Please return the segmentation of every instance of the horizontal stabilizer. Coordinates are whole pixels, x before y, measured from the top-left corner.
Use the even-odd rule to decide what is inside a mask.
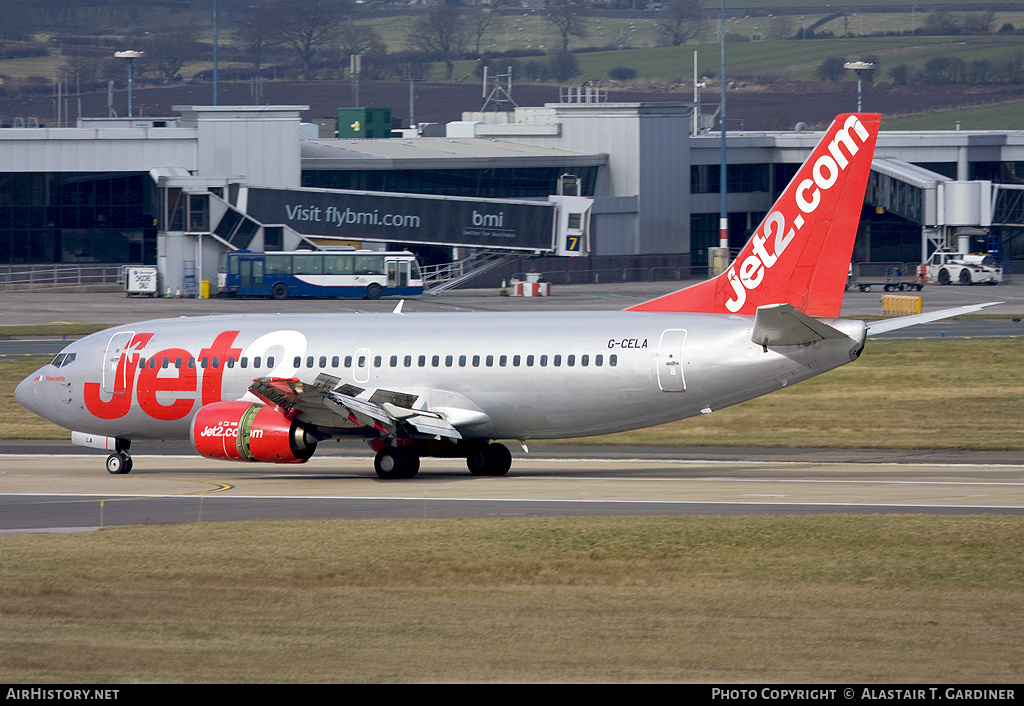
[[[956,316],[975,312],[987,307],[997,305],[1003,302],[987,302],[989,303],[978,304],[908,316],[882,320],[867,323],[867,335],[875,335],[916,325],[940,320]]]
[[[774,304],[759,307],[756,311],[751,339],[754,343],[764,346],[807,345],[824,339],[846,338],[847,334],[802,313],[790,304]]]

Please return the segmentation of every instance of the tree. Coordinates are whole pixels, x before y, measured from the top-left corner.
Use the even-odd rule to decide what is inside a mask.
[[[924,65],[921,76],[923,82],[932,85],[945,85],[963,82],[966,76],[966,62],[956,57],[937,56],[930,59]]]
[[[470,28],[465,15],[458,7],[441,5],[432,8],[417,19],[412,30],[408,35],[408,41],[415,48],[434,56],[446,65],[446,79],[450,80],[454,70],[454,61],[464,53],[469,37]]]
[[[379,53],[385,53],[380,35],[374,27],[367,25],[363,25],[352,22],[345,22],[340,26],[337,43],[340,55],[347,60],[352,55],[372,52]]]
[[[244,15],[240,25],[234,31],[234,35],[237,42],[254,65],[257,74],[261,69],[266,51],[273,46],[277,35],[277,17],[271,6],[265,5],[256,8],[251,12]]]
[[[313,76],[313,61],[319,51],[332,45],[339,33],[339,27],[345,20],[349,7],[348,0],[277,0],[268,7],[277,16],[277,26],[274,36],[276,42],[292,50],[299,58],[303,66],[303,80],[310,80]]]
[[[703,34],[706,30],[708,21],[702,8],[702,0],[669,0],[659,15],[656,23],[659,36],[661,40],[674,46],[678,46]]]
[[[827,81],[837,81],[842,77],[845,62],[843,57],[831,56],[825,58],[819,65],[815,71],[816,75],[820,80]]]
[[[571,51],[554,49],[550,52],[548,58],[548,67],[552,76],[559,82],[564,82],[573,77],[581,73],[575,56]]]
[[[565,52],[569,51],[569,44],[572,37],[583,38],[587,36],[586,21],[580,12],[583,8],[582,4],[576,0],[551,0],[545,18],[554,26],[561,37],[561,50]]]
[[[166,81],[172,80],[179,72],[185,62],[197,56],[199,52],[196,40],[198,34],[197,27],[191,22],[184,24],[166,27],[150,32],[146,43],[142,45],[146,53],[145,64]]]
[[[768,40],[777,41],[785,40],[794,35],[794,21],[791,15],[778,15],[769,17],[766,23],[764,32],[765,36]]]
[[[892,79],[894,84],[899,86],[906,85],[913,80],[913,69],[907,64],[903,63],[892,67],[889,71],[889,74]]]
[[[483,36],[487,31],[489,27],[497,16],[490,9],[485,9],[481,6],[477,6],[466,11],[467,22],[474,42],[476,56],[481,56],[481,45]],[[499,31],[502,25],[498,25]]]

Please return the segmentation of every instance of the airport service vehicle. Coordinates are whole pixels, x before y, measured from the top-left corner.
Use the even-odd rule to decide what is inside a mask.
[[[859,358],[868,335],[980,309],[980,305],[868,323],[838,319],[880,118],[876,113],[838,116],[731,266],[718,277],[618,312],[405,313],[400,301],[392,313],[216,316],[147,321],[113,328],[79,340],[16,387],[16,399],[26,408],[71,430],[74,443],[108,450],[107,470],[115,475],[131,471],[130,443],[140,439],[190,439],[197,453],[217,460],[301,464],[327,439],[365,439],[376,452],[374,469],[382,479],[415,477],[423,456],[464,457],[471,474],[503,476],[513,463],[509,449],[495,439],[529,440],[594,435],[639,428],[705,414],[781,389]]]
[[[275,299],[294,297],[345,297],[377,299],[383,296],[414,296],[422,294],[424,288],[418,261],[411,252],[387,252],[351,249],[347,250],[269,252],[234,251],[222,253],[219,262],[218,285],[219,293],[238,296],[271,297]]]
[[[991,256],[986,254],[964,254],[940,248],[933,253],[926,264],[927,276],[929,281],[945,285],[956,283],[963,285],[971,285],[980,283],[995,284],[1002,282],[1002,268],[997,266]]]

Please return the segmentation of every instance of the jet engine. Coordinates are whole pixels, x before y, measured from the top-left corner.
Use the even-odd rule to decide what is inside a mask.
[[[288,418],[273,407],[242,401],[224,401],[202,406],[193,418],[190,429],[190,437],[194,448],[202,456],[219,460],[254,461],[273,463],[303,463],[311,457],[319,439],[313,427]]]

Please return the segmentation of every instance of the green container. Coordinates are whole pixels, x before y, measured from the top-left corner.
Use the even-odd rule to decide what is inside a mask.
[[[391,136],[391,108],[338,108],[338,138],[387,138]]]

